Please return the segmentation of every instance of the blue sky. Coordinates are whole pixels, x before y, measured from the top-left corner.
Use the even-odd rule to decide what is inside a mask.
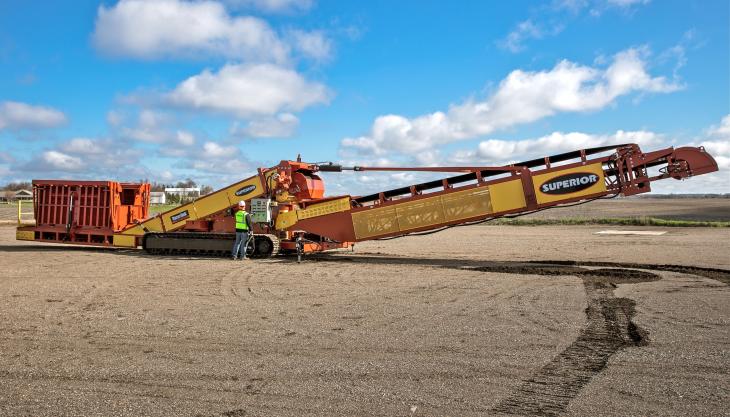
[[[69,178],[174,181],[190,177],[201,183],[222,186],[301,153],[305,160],[386,165],[494,165],[603,144],[635,141],[647,150],[684,144],[705,145],[725,171],[687,182],[665,181],[655,188],[661,192],[729,192],[730,146],[730,13],[728,1],[573,0],[496,2],[267,0],[184,1],[180,0],[64,1],[8,1],[0,2],[0,183],[37,178]],[[410,174],[326,176],[329,193],[361,193],[420,179]]]

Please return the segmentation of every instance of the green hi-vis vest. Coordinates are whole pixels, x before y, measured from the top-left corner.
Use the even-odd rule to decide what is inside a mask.
[[[236,212],[235,217],[236,222],[235,227],[236,229],[241,230],[248,230],[248,225],[246,222],[246,218],[247,212],[244,210],[240,210]]]

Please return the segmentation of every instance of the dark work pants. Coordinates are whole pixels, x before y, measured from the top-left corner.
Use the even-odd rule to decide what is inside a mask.
[[[248,232],[240,232],[236,231],[236,238],[235,243],[232,250],[232,257],[237,258],[246,259],[246,244],[248,240]]]

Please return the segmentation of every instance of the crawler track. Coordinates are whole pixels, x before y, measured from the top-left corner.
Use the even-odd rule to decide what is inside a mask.
[[[143,247],[146,252],[153,255],[185,255],[222,257],[230,256],[235,239],[235,234],[226,233],[171,232],[173,233],[146,233],[143,239]],[[280,247],[279,239],[275,235],[263,234],[256,234],[254,238],[254,245],[247,248],[247,254],[253,258],[267,258],[278,254]]]

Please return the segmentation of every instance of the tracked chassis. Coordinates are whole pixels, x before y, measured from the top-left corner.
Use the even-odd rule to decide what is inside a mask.
[[[157,255],[187,255],[224,257],[230,256],[235,239],[235,234],[228,233],[170,232],[172,233],[148,233],[143,236],[143,248],[147,253]],[[266,258],[277,255],[280,249],[280,241],[276,236],[268,234],[255,234],[253,244],[247,247],[247,255],[253,258]]]

